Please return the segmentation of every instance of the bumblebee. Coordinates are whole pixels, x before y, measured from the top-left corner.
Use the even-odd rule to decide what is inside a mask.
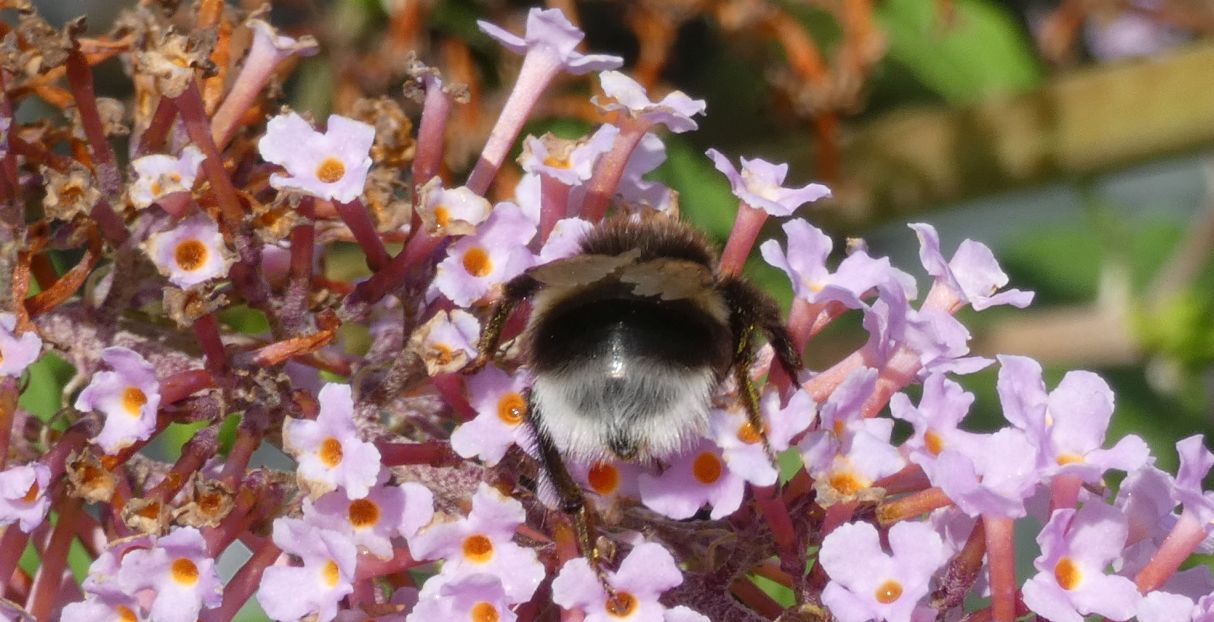
[[[528,398],[527,419],[533,427],[542,464],[559,497],[562,511],[573,515],[583,553],[593,557],[584,496],[563,462],[565,457],[588,463],[610,459],[649,462],[673,456],[707,432],[712,399],[718,385],[732,374],[753,430],[763,430],[756,391],[748,373],[760,335],[772,344],[776,358],[792,378],[800,368],[800,359],[774,301],[743,278],[715,273],[716,256],[705,236],[689,225],[675,219],[655,218],[638,222],[625,219],[607,220],[582,237],[579,254],[533,268],[508,282],[481,335],[475,370],[496,355],[503,326],[517,305],[529,300],[533,309],[520,339],[524,360],[535,378]]]

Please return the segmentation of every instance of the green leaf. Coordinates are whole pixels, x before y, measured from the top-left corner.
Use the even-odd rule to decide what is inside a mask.
[[[957,0],[951,4],[955,9],[952,21],[942,19],[936,8],[938,3],[922,0],[889,0],[877,8],[878,19],[888,36],[890,60],[902,65],[927,86],[951,103],[960,104],[969,103],[1000,93],[1022,92],[1040,84],[1042,73],[1031,45],[1020,26],[1004,8],[987,0]]]

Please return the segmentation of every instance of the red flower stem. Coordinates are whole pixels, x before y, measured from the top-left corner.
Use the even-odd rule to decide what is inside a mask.
[[[51,475],[48,488],[63,474],[68,456],[83,447],[88,438],[99,429],[87,423],[79,423],[69,428],[40,460],[50,471]]]
[[[815,401],[820,404],[824,402],[837,387],[853,372],[868,363],[866,351],[860,350],[851,354],[813,377],[802,385]]]
[[[813,487],[813,479],[805,469],[801,468],[797,472],[786,484],[782,495],[787,506],[796,500],[812,491]]]
[[[743,576],[736,579],[730,586],[730,593],[741,602],[760,615],[772,620],[776,619],[784,613],[785,609],[747,577]]]
[[[837,503],[826,508],[821,530],[823,536],[827,535],[839,526],[849,521],[853,517],[858,504],[852,500],[851,502],[845,502]]]
[[[167,502],[188,482],[191,475],[200,469],[205,462],[216,454],[219,445],[218,440],[219,425],[213,424],[198,431],[183,447],[179,458],[160,482],[141,496],[148,499],[157,498],[162,502]]]
[[[426,563],[413,559],[407,547],[399,547],[394,549],[394,554],[391,559],[383,560],[368,554],[359,554],[355,575],[355,581],[364,580],[410,569]]]
[[[3,533],[0,537],[0,581],[0,585],[6,583],[13,574],[29,540],[30,536],[19,528],[18,524],[14,522],[5,527]],[[4,590],[0,588],[0,596]]]
[[[900,497],[892,501],[883,503],[878,507],[876,512],[878,520],[882,526],[887,526],[899,521],[916,517],[930,512],[937,509],[950,506],[954,502],[940,489],[935,487]]]
[[[866,400],[861,408],[861,416],[867,418],[875,417],[885,406],[893,395],[911,383],[922,366],[918,353],[903,345],[897,348],[884,367],[880,370],[874,391]]]
[[[292,282],[299,281],[309,285],[312,277],[315,246],[315,227],[314,223],[315,213],[314,198],[310,196],[301,197],[298,210],[298,214],[302,222],[290,231],[290,273]]]
[[[250,527],[256,518],[254,510],[258,503],[260,491],[246,485],[237,492],[234,505],[230,512],[216,527],[204,529],[203,534],[208,550],[212,557],[218,557],[223,550],[242,533]]]
[[[160,150],[177,115],[177,111],[171,100],[166,97],[161,97],[150,121],[140,136],[137,148],[135,152],[135,157],[140,157]]]
[[[244,209],[241,204],[223,163],[222,157],[211,135],[210,124],[206,114],[200,91],[196,81],[191,81],[186,90],[173,101],[179,112],[190,140],[201,150],[205,157],[202,166],[204,172],[214,191],[220,207],[222,220],[226,229],[231,233],[237,232],[244,214]]]
[[[199,391],[216,386],[213,375],[208,371],[203,369],[193,369],[180,372],[167,377],[160,381],[161,408],[181,401]]]
[[[347,203],[337,201],[333,203],[340,217],[350,230],[366,256],[367,263],[373,272],[380,270],[388,263],[390,258],[382,240],[377,231],[369,213],[358,199]]]
[[[1205,526],[1189,511],[1185,510],[1148,563],[1138,573],[1133,580],[1141,593],[1145,594],[1157,589],[1166,582],[1204,539],[1206,535]]]
[[[29,598],[26,604],[26,610],[37,620],[49,620],[62,579],[67,560],[68,551],[76,532],[76,518],[82,509],[83,499],[68,497],[59,506],[58,520],[51,535],[50,541],[40,556],[40,565],[36,574]]]
[[[374,304],[401,286],[405,281],[410,269],[432,255],[447,237],[433,237],[419,229],[407,242],[405,248],[389,261],[385,267],[355,287],[354,292],[348,296],[348,304]]]
[[[548,175],[540,174],[541,188],[541,205],[539,235],[536,243],[541,246],[548,238],[557,222],[567,216],[571,187]]]
[[[974,525],[963,547],[948,564],[940,581],[940,586],[933,596],[933,600],[939,600],[942,604],[939,610],[944,611],[961,605],[982,569],[986,550],[984,522],[978,519]]]
[[[441,397],[452,409],[459,420],[466,421],[475,417],[477,413],[468,401],[465,395],[464,376],[459,373],[447,373],[433,376],[430,381]]]
[[[374,444],[380,453],[382,463],[389,467],[408,465],[423,465],[439,466],[459,463],[461,459],[451,448],[448,441],[430,441],[414,443],[378,441]]]
[[[1011,518],[992,515],[982,515],[985,534],[993,617],[994,622],[1013,622],[1016,618],[1016,592],[1014,522]]]
[[[737,212],[734,224],[718,264],[718,272],[723,275],[736,275],[740,274],[751,251],[763,225],[768,218],[768,214],[763,210],[741,203]]]
[[[587,190],[581,209],[581,217],[592,222],[600,221],[605,215],[611,199],[614,195],[628,161],[647,131],[652,127],[651,123],[638,119],[627,117],[619,121],[620,132],[611,150],[599,160],[587,185]]]
[[[5,377],[0,383],[0,470],[5,470],[17,406],[20,393],[19,379]]]
[[[252,455],[260,445],[262,440],[262,432],[247,430],[242,422],[240,432],[237,436],[232,447],[224,461],[224,466],[220,480],[234,489],[244,475]]]
[[[271,540],[266,539],[259,548],[252,551],[252,555],[240,568],[225,585],[221,605],[213,610],[203,610],[202,615],[203,622],[228,622],[233,619],[239,610],[258,589],[263,572],[277,560],[283,552]]]
[[[354,609],[360,608],[364,604],[375,604],[375,593],[376,587],[373,579],[355,579],[352,586],[354,591],[347,597],[349,606]]]
[[[790,563],[797,560],[796,541],[795,529],[787,508],[781,496],[777,494],[774,486],[753,486],[755,502],[768,524],[776,544],[778,553],[782,563]]]
[[[880,479],[874,482],[873,486],[884,489],[888,495],[921,491],[931,487],[931,483],[922,468],[916,464],[909,464],[896,473]]]
[[[102,199],[91,208],[90,215],[96,222],[104,237],[114,246],[121,246],[129,236],[129,232],[121,216],[117,214],[106,200]]]
[[[1074,508],[1077,504],[1079,492],[1083,484],[1082,479],[1075,475],[1062,474],[1054,477],[1051,483],[1051,493],[1050,510],[1063,509]]]
[[[66,61],[66,72],[70,88],[76,101],[77,108],[85,134],[90,146],[100,186],[106,197],[113,200],[120,196],[122,189],[122,181],[113,150],[106,137],[95,94],[92,72],[86,58],[78,48],[70,51]]]
[[[413,194],[415,204],[419,196],[418,189],[432,178],[439,174],[441,163],[447,122],[451,111],[451,99],[443,90],[441,81],[437,79],[426,80],[426,92],[416,142],[416,150],[412,168]]]
[[[217,317],[212,312],[195,320],[193,324],[193,330],[205,356],[207,371],[213,375],[220,376],[224,374],[227,366],[226,354],[220,335],[220,331]]]

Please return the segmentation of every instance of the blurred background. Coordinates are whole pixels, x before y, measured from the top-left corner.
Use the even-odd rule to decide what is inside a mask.
[[[1013,353],[1037,357],[1050,371],[1050,387],[1069,368],[1096,369],[1114,385],[1118,400],[1113,437],[1132,431],[1145,435],[1167,469],[1174,465],[1173,440],[1211,428],[1214,396],[1214,278],[1210,258],[1214,229],[1214,87],[1214,3],[1201,0],[647,0],[630,2],[552,0],[587,32],[587,50],[624,55],[627,69],[656,93],[678,88],[709,103],[698,132],[667,137],[669,158],[658,176],[681,192],[682,213],[723,240],[732,224],[736,201],[703,152],[712,145],[727,154],[790,162],[792,183],[820,181],[834,189],[835,199],[807,207],[803,215],[833,235],[840,256],[847,238],[864,238],[874,255],[886,254],[922,279],[915,236],[904,224],[921,220],[938,226],[948,253],[966,236],[992,245],[1016,287],[1038,292],[1032,309],[966,314],[978,354]],[[481,145],[520,63],[476,29],[476,19],[487,19],[520,33],[529,3],[481,0],[276,0],[270,19],[291,34],[315,34],[323,53],[303,62],[282,87],[293,107],[320,115],[348,110],[357,97],[384,94],[400,99],[406,56],[412,49],[449,79],[470,85],[471,101],[455,113],[446,164],[450,179],[461,179]],[[528,132],[577,136],[602,119],[588,101],[596,83],[568,76],[555,85]],[[35,1],[54,22],[87,13],[91,32],[106,32],[128,0]],[[862,341],[856,316],[812,341],[808,359],[814,368],[829,365]],[[994,371],[970,379],[984,425],[995,425]],[[121,98],[128,83],[117,62],[98,67],[101,94]],[[758,263],[750,266],[751,275],[784,301],[790,296],[784,276]],[[506,170],[494,191],[508,197],[517,171]],[[769,223],[767,235],[779,236],[778,223]],[[236,3],[254,9],[262,0]]]

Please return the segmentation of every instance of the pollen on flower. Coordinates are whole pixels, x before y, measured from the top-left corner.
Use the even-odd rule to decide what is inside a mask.
[[[756,429],[748,420],[739,426],[736,433],[738,439],[744,443],[751,445],[758,443],[762,440],[762,431]]]
[[[343,456],[343,451],[342,446],[339,440],[333,437],[327,437],[321,444],[318,451],[318,455],[321,460],[326,466],[331,468],[335,467],[342,462]]]
[[[695,459],[692,466],[692,471],[695,478],[700,482],[704,484],[711,484],[717,481],[721,477],[723,470],[723,466],[719,457],[714,453],[705,451],[699,454]]]
[[[879,585],[874,593],[874,597],[877,602],[884,604],[890,604],[896,601],[901,597],[903,590],[902,586],[897,580],[889,579]]]
[[[175,582],[186,587],[192,586],[199,581],[199,571],[195,563],[191,560],[187,558],[177,558],[172,563],[170,567],[170,575]]]
[[[144,405],[146,405],[148,400],[146,395],[143,391],[136,387],[127,387],[123,393],[122,400],[123,407],[128,414],[134,417],[140,416]]]
[[[357,529],[364,528],[375,525],[379,521],[380,513],[380,508],[375,502],[368,499],[359,499],[351,502],[348,511],[348,518],[351,525]]]
[[[620,480],[620,474],[618,468],[614,465],[608,462],[597,462],[588,470],[587,479],[593,491],[600,495],[609,495],[619,488]]]
[[[29,488],[21,500],[26,503],[31,503],[35,501],[40,491],[40,487],[36,479],[31,484]]]
[[[119,622],[137,622],[138,619],[134,611],[124,605],[117,605],[114,610],[117,613]]]
[[[608,596],[605,606],[605,610],[612,616],[618,618],[626,618],[636,611],[638,602],[636,597],[627,592],[619,591]]]
[[[488,602],[482,601],[475,604],[470,611],[470,618],[471,622],[499,622],[500,616],[497,607]]]
[[[554,154],[550,154],[543,159],[543,165],[560,169],[568,169],[571,167],[571,163],[568,157],[559,157]]]
[[[462,265],[469,274],[475,277],[484,277],[491,273],[493,265],[489,254],[482,248],[478,246],[474,246],[465,253],[462,260]]]
[[[192,272],[206,265],[206,261],[208,256],[208,250],[205,244],[199,240],[195,239],[186,239],[178,244],[174,251],[174,258],[178,266],[182,269],[186,271]]]
[[[1055,578],[1059,586],[1066,590],[1072,590],[1078,587],[1082,581],[1082,572],[1076,563],[1069,557],[1064,557],[1059,560],[1055,566],[1054,573]]]
[[[337,586],[340,580],[340,569],[336,562],[332,560],[328,560],[324,565],[322,569],[322,577],[326,585],[331,588]]]
[[[1079,464],[1084,462],[1084,457],[1081,455],[1073,453],[1062,453],[1057,456],[1056,461],[1058,465]]]
[[[944,448],[944,442],[940,435],[934,431],[928,431],[924,436],[924,442],[927,449],[932,455],[939,455]]]
[[[444,205],[439,205],[434,208],[434,212],[433,210],[436,225],[440,230],[446,228],[449,224],[451,215],[449,209]]]
[[[333,157],[328,157],[319,164],[316,170],[316,176],[321,182],[328,183],[335,183],[341,180],[344,176],[346,172],[345,166],[340,159]]]
[[[486,563],[491,560],[494,554],[494,549],[492,541],[486,536],[482,534],[475,534],[468,537],[464,540],[462,548],[465,559],[475,563]]]
[[[526,404],[521,395],[517,392],[509,392],[502,397],[498,403],[498,417],[504,422],[509,425],[517,425],[521,423],[526,413]]]
[[[853,473],[849,472],[839,472],[831,475],[829,479],[830,486],[840,494],[849,496],[854,495],[868,486],[863,481]]]

